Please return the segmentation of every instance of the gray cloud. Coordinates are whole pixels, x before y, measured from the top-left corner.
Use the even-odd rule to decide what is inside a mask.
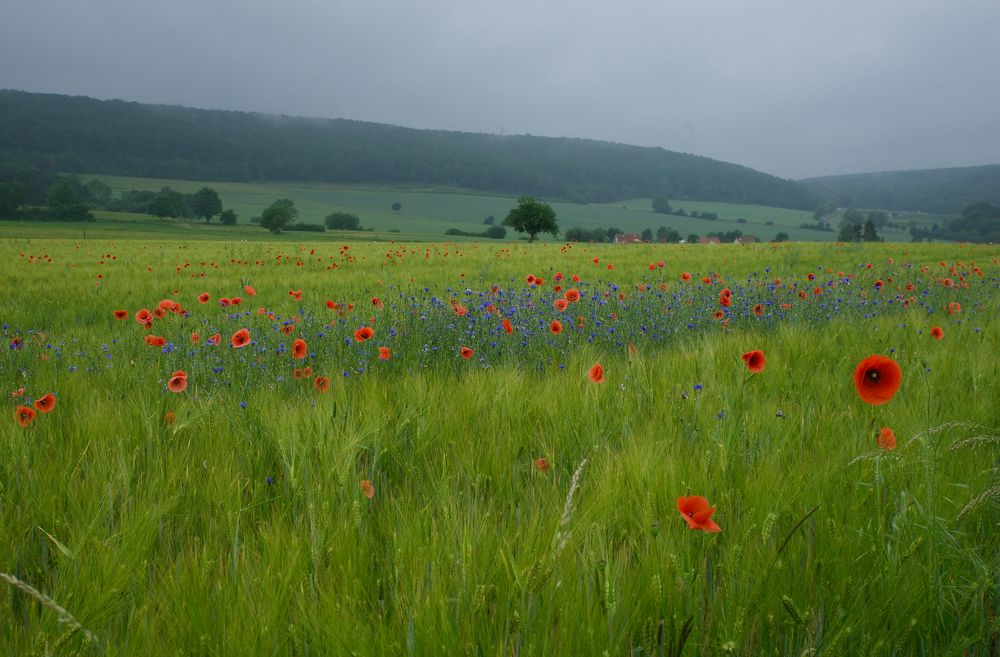
[[[367,120],[424,128],[596,138],[697,153],[792,178],[859,171],[1000,163],[1000,65],[993,32],[1000,21],[1000,4],[994,0],[910,1],[722,0],[626,0],[614,6],[554,0],[471,0],[243,1],[7,0],[0,12],[0,87],[213,108]]]

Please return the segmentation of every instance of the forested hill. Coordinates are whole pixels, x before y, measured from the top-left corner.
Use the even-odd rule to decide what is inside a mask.
[[[813,178],[799,181],[810,189],[836,206],[950,214],[960,214],[965,207],[978,202],[988,202],[1000,206],[1000,164],[971,167],[868,173]]]
[[[342,119],[313,119],[155,105],[5,90],[0,91],[0,155],[13,156],[46,170],[213,181],[267,180],[452,186],[510,194],[528,194],[586,202],[605,202],[638,197],[726,201],[812,209],[819,201],[802,185],[737,165],[671,151],[580,139],[493,135],[414,129]]]

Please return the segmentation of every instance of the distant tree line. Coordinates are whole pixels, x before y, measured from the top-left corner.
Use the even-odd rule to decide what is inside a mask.
[[[445,234],[451,236],[462,236],[479,237],[491,239],[505,239],[507,230],[502,226],[492,225],[482,232],[466,231],[456,228],[451,228],[445,231]]]
[[[653,211],[660,214],[665,214],[685,217],[688,216],[708,220],[716,220],[719,218],[717,213],[708,211],[700,212],[696,210],[687,213],[683,208],[675,209],[672,207],[668,199],[661,197],[655,197],[652,202]],[[740,223],[746,223],[744,218]]]
[[[579,139],[492,135],[411,129],[347,120],[316,120],[222,111],[210,111],[14,91],[0,91],[0,153],[15,155],[44,170],[197,180],[243,181],[256,180],[319,181],[349,183],[408,183],[455,186],[478,190],[562,199],[585,203],[644,197],[711,200],[813,209],[820,199],[801,185],[736,165],[666,150]]]
[[[599,243],[614,242],[617,236],[625,233],[617,227],[588,229],[576,227],[567,230],[564,234],[566,241],[573,242],[586,242]],[[655,236],[651,228],[644,229],[638,237],[644,242],[654,242],[654,236],[657,243],[676,243],[681,241],[682,237],[676,229],[662,226],[657,229]],[[697,235],[694,235],[695,241],[697,241]]]
[[[973,167],[870,173],[814,178],[799,182],[829,202],[822,204],[828,208],[852,206],[900,211],[916,211],[956,215],[965,207],[980,201],[1000,205],[1000,164]]]
[[[741,230],[737,229],[736,230],[728,231],[710,232],[706,234],[706,237],[712,238],[713,237],[718,239],[722,243],[732,243],[741,238],[750,239],[755,242],[759,240],[753,236],[745,236]]]
[[[237,223],[238,217],[233,210],[224,210],[216,190],[205,187],[192,194],[185,194],[164,186],[160,191],[144,190],[127,190],[114,197],[110,186],[102,180],[94,179],[84,183],[76,176],[61,176],[40,171],[36,168],[14,160],[0,160],[0,219],[79,221],[93,221],[92,209],[99,209],[117,212],[148,214],[162,218],[201,218],[208,222],[218,215],[222,224],[231,225]]]
[[[935,224],[930,228],[919,228],[915,222],[911,222],[909,229],[912,239],[917,242],[922,241],[943,240],[979,243],[1000,243],[1000,208],[985,201],[981,201],[965,207],[962,212],[960,217],[949,222],[943,226]]]

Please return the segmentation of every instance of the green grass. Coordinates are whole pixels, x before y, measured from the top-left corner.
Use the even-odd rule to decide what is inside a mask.
[[[988,655],[998,635],[1000,551],[999,456],[998,247],[937,245],[763,245],[743,247],[581,246],[567,249],[555,244],[400,244],[387,260],[385,245],[277,241],[237,242],[171,240],[2,239],[0,269],[9,292],[0,298],[4,340],[22,336],[25,348],[0,352],[7,418],[0,426],[0,570],[37,589],[71,614],[81,629],[30,593],[0,581],[0,654],[214,655],[803,655]],[[507,335],[496,350],[453,318],[446,301],[466,297],[471,308],[495,284],[518,299],[518,331],[533,307],[550,308],[554,273],[579,274],[587,297],[569,313],[605,318],[617,308],[622,332],[634,329],[631,312],[688,313],[686,299],[714,299],[724,284],[743,296],[766,295],[772,279],[813,288],[807,272],[827,280],[826,268],[851,273],[855,280],[797,304],[786,320],[734,317],[730,326],[715,325],[639,341],[636,352],[569,330],[559,337]],[[861,403],[851,381],[855,365],[871,353],[892,354],[904,371],[896,398],[878,408]],[[178,345],[170,354],[146,345],[138,323],[113,319],[113,309],[154,308],[162,298],[177,299],[192,315],[156,320],[151,331]],[[689,530],[676,508],[677,497],[704,494],[716,508],[720,535]],[[23,386],[29,398],[54,391],[59,405],[24,429],[13,421],[10,391]],[[190,346],[189,333],[230,332],[247,325],[263,349]],[[316,354],[300,364],[273,347],[302,336]],[[243,294],[242,316],[195,300],[203,290],[214,298]],[[290,374],[303,363],[333,380],[326,394]],[[942,262],[969,271],[969,288],[941,286]],[[750,377],[739,355],[751,349],[765,350],[766,369]],[[874,430],[892,426],[900,444],[892,453],[876,449]],[[413,315],[410,296],[446,302],[425,320]],[[341,339],[362,323],[376,328],[376,342],[361,345]],[[928,306],[887,304],[911,282]],[[164,383],[175,368],[189,372],[189,389],[170,394]],[[848,294],[852,306],[828,320],[820,304]],[[343,323],[323,305],[327,297],[357,306]],[[614,282],[630,301],[600,305]],[[454,349],[472,339],[478,358],[462,360]],[[599,360],[607,380],[592,384],[584,374]],[[639,282],[668,287],[663,298],[634,289]],[[547,279],[542,290],[525,290],[527,272]],[[374,359],[375,343],[393,346],[392,360]],[[285,338],[275,329],[294,316],[296,330]],[[359,481],[373,481],[374,500],[363,497]],[[888,282],[880,298],[870,291],[876,277]],[[707,288],[696,281],[711,271],[721,278]],[[945,327],[944,341],[926,335],[934,325]],[[962,303],[959,315],[945,313],[948,300]],[[540,456],[552,463],[547,473],[532,466]],[[88,649],[83,628],[97,637]]]

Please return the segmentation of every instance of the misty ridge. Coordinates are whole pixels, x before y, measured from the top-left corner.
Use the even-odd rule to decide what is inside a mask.
[[[0,154],[46,171],[212,181],[289,181],[457,188],[508,195],[530,195],[579,203],[605,203],[637,198],[712,201],[812,210],[825,207],[853,207],[959,215],[965,207],[978,202],[1000,203],[1000,165],[829,176],[792,182],[738,165],[655,147],[642,147],[596,140],[415,129],[346,119],[309,118],[224,110],[204,110],[174,106],[0,90]]]
[[[217,181],[267,180],[443,186],[514,195],[528,194],[585,203],[658,196],[680,199],[704,199],[806,209],[816,207],[820,199],[801,185],[734,164],[667,150],[580,139],[421,130],[342,119],[314,119],[186,108],[3,90],[0,94],[0,153],[19,158],[42,169],[68,172]]]

